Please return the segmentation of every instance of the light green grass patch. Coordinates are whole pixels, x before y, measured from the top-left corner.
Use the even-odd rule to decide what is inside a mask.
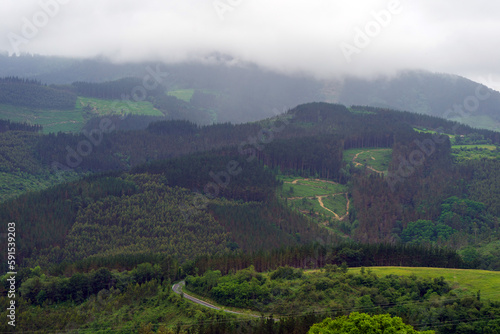
[[[383,276],[392,274],[402,276],[408,276],[413,274],[417,276],[432,278],[443,276],[445,280],[449,282],[452,286],[475,293],[480,290],[481,298],[500,301],[500,272],[483,270],[461,269],[427,268],[397,267],[370,267],[372,272],[379,276]],[[359,273],[360,268],[350,268],[348,272]]]
[[[325,220],[336,219],[346,214],[347,208],[347,201],[345,195],[347,188],[346,186],[325,180],[307,179],[299,177],[289,176],[279,176],[279,179],[283,181],[283,186],[278,193],[282,198],[287,198],[288,205],[300,211],[305,214],[311,214],[311,217],[318,223],[324,224]],[[322,207],[318,197],[321,196],[324,207]]]
[[[134,115],[157,116],[165,116],[162,112],[154,107],[150,101],[137,101],[107,100],[94,98],[78,97],[75,109],[83,113],[85,107],[90,107],[89,113],[97,116],[120,115],[132,114]]]
[[[85,120],[81,111],[77,110],[63,110],[37,109],[15,106],[4,104],[0,104],[0,118],[22,123],[35,124],[43,126],[43,132],[46,133],[69,132],[79,132],[85,123]]]
[[[392,149],[386,148],[363,148],[361,149],[351,149],[343,151],[343,161],[349,162],[358,163],[374,169],[381,172],[389,170],[387,169],[392,159]]]
[[[327,216],[332,216],[332,214],[328,211],[322,208],[319,204],[318,200],[315,198],[303,198],[301,199],[295,199],[289,200],[289,202],[292,206],[301,211],[305,211],[314,213],[318,213]]]
[[[284,183],[283,184],[282,193],[284,197],[311,197],[325,195],[329,195],[337,193],[342,193],[347,191],[346,186],[322,180],[318,181],[314,180],[306,180],[303,178],[295,178],[291,178],[283,179]],[[290,183],[295,181],[297,183]]]
[[[345,195],[337,195],[333,196],[329,196],[322,199],[324,206],[329,209],[336,213],[336,214],[340,216],[344,216],[347,212],[347,200]]]

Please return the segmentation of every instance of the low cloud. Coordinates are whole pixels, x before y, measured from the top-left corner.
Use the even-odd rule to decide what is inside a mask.
[[[172,1],[96,0],[55,0],[23,1],[5,0],[0,3],[0,48],[11,53],[23,52],[76,57],[104,56],[118,62],[152,60],[156,61],[177,62],[203,59],[215,53],[228,55],[237,61],[252,62],[275,71],[292,74],[304,74],[324,79],[337,78],[348,75],[371,77],[394,74],[404,69],[420,69],[458,74],[477,80],[500,77],[500,42],[498,38],[500,3],[488,0],[474,1],[453,0],[431,1],[388,0],[333,1],[321,0],[302,1],[298,0],[176,0]],[[493,78],[489,85],[497,85]]]

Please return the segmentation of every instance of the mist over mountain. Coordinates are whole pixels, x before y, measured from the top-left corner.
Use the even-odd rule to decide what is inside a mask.
[[[191,102],[206,107],[205,103],[212,103],[217,115],[217,121],[239,123],[258,120],[307,102],[332,102],[350,105],[368,105],[431,115],[457,121],[479,128],[500,129],[500,93],[481,84],[460,76],[451,74],[433,73],[425,71],[405,71],[396,76],[367,79],[348,77],[342,80],[319,80],[305,76],[290,76],[266,70],[255,64],[237,62],[229,56],[215,54],[201,62],[171,64],[153,63],[130,63],[116,64],[102,58],[88,59],[76,59],[56,57],[30,56],[14,57],[0,56],[0,77],[13,76],[35,79],[47,84],[70,84],[77,81],[92,82],[100,82],[111,81],[126,77],[143,78],[148,75],[147,68],[157,68],[164,76],[163,85],[167,91],[183,90],[187,89],[206,93],[208,90],[214,97],[211,102],[200,100]]]
[[[489,0],[466,1],[344,0],[210,0],[84,0],[4,0],[0,2],[0,247],[0,332],[47,333],[78,332],[192,334],[289,334],[384,330],[423,334],[500,333],[500,140],[500,43],[498,39],[500,3]]]
[[[481,84],[457,75],[432,73],[423,71],[408,71],[392,78],[381,78],[374,80],[366,80],[354,78],[346,79],[340,86],[336,101],[348,105],[368,105],[408,111],[440,117],[464,123],[474,127],[485,128],[500,130],[500,93]]]

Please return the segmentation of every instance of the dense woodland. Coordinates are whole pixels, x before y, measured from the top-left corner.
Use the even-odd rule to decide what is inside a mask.
[[[63,175],[67,169],[82,173],[130,170],[130,174],[161,175],[166,181],[157,186],[182,187],[206,197],[223,197],[232,201],[244,201],[248,204],[211,203],[206,209],[232,232],[232,226],[250,226],[248,222],[260,217],[288,234],[283,240],[297,241],[314,240],[314,229],[302,236],[292,235],[311,222],[306,217],[296,216],[282,204],[274,200],[274,189],[279,185],[275,180],[275,173],[320,177],[347,184],[354,204],[349,213],[349,222],[353,240],[364,242],[394,242],[403,239],[410,242],[414,239],[408,237],[408,224],[422,220],[449,227],[446,237],[432,237],[429,241],[458,248],[491,238],[498,230],[498,203],[497,198],[498,160],[469,160],[458,164],[452,160],[448,136],[413,132],[412,126],[430,127],[433,120],[441,131],[452,131],[455,124],[432,117],[371,108],[355,107],[367,113],[353,113],[343,106],[319,103],[300,106],[279,118],[261,123],[234,125],[228,123],[201,127],[186,121],[163,121],[150,124],[147,130],[102,132],[95,136],[64,134],[39,136],[19,131],[9,131],[2,134],[11,145],[3,146],[4,172],[22,171],[35,174],[44,171],[45,166],[63,166],[55,169],[57,175]],[[103,189],[95,184],[113,181],[113,186],[123,184],[129,176],[115,173],[111,176],[85,179],[74,184],[57,186],[41,194],[29,194],[4,204],[0,212],[5,220],[14,220],[36,225],[29,229],[32,237],[24,239],[27,251],[35,240],[37,251],[49,246],[62,246],[62,235],[66,236],[78,217],[91,204],[114,194],[105,192],[94,197],[86,195],[80,190],[78,194],[83,199],[77,202],[76,189]],[[346,167],[342,150],[354,147],[391,147],[393,151],[391,170],[387,176]],[[459,207],[474,202],[484,219],[470,212],[469,219]],[[414,151],[421,151],[422,163],[406,166],[400,161],[410,161]],[[480,135],[494,143],[498,142],[498,133],[483,130]],[[244,246],[245,238],[234,236],[232,248],[255,249]],[[95,142],[90,153],[80,151],[82,141]],[[445,209],[446,199],[457,198],[456,210]],[[61,214],[49,214],[53,207],[61,207]],[[185,216],[200,210],[181,210]],[[233,175],[228,174],[228,164],[232,164]],[[118,188],[118,193],[132,192]],[[422,143],[429,146],[427,155]],[[42,226],[48,238],[41,235]],[[20,208],[30,206],[26,213]],[[31,213],[32,218],[21,217]],[[460,126],[461,132],[469,128]],[[286,223],[295,228],[285,228]]]
[[[10,120],[0,120],[0,133],[11,131],[18,131],[35,132],[39,132],[43,129],[40,125],[24,123],[11,122]]]
[[[8,77],[6,78],[0,78],[0,103],[26,107],[47,109],[66,110],[71,110],[75,107],[76,99],[76,94],[62,90],[56,89],[43,85],[39,82],[34,80],[21,79],[16,77]]]

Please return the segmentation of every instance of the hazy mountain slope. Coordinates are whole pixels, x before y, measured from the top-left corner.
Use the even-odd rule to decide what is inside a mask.
[[[500,130],[500,93],[489,89],[480,84],[460,76],[419,71],[406,71],[394,77],[369,80],[358,78],[347,78],[342,81],[321,81],[305,76],[289,76],[268,71],[253,64],[234,63],[231,58],[218,57],[216,61],[201,63],[164,64],[158,63],[112,64],[103,59],[92,59],[84,60],[34,56],[26,56],[15,58],[0,56],[0,76],[15,76],[36,79],[48,84],[69,84],[76,81],[101,82],[127,77],[149,78],[152,70],[161,74],[161,84],[168,92],[182,92],[187,94],[185,102],[210,111],[213,121],[239,123],[259,120],[303,103],[320,101],[341,103],[347,105],[368,105],[421,113],[451,119],[476,127]],[[456,113],[455,106],[459,106],[463,110]]]
[[[481,84],[459,76],[426,72],[413,71],[404,73],[394,78],[382,78],[370,81],[362,79],[349,78],[345,80],[342,86],[339,90],[338,97],[339,102],[348,105],[354,104],[376,106],[421,113],[458,121],[472,126],[500,130],[500,93],[490,89]]]

